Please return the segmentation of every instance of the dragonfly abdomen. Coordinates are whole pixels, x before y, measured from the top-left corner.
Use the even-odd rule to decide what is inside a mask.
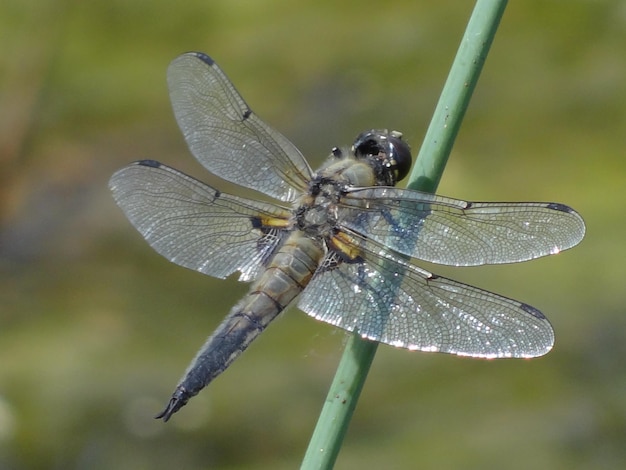
[[[250,292],[238,303],[201,348],[187,370],[164,411],[156,417],[166,421],[195,395],[228,367],[268,325],[274,319],[296,298],[309,282],[326,251],[319,240],[304,236],[302,232],[296,231],[291,234],[270,260],[266,269],[251,287]]]

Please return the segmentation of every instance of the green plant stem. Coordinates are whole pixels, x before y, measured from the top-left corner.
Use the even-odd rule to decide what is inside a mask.
[[[434,192],[439,182],[468,104],[506,5],[506,0],[478,0],[467,27],[435,111],[407,185],[411,189]],[[345,349],[302,464],[301,469],[329,469],[333,467],[349,423],[379,343],[364,340],[356,333],[351,335]]]
[[[407,184],[407,188],[429,192],[435,192],[442,174],[484,63],[506,5],[507,0],[478,0],[463,37],[423,142]]]

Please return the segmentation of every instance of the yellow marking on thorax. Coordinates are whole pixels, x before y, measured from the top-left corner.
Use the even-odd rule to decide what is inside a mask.
[[[290,221],[285,218],[278,218],[269,216],[265,216],[261,215],[259,219],[263,227],[287,228],[290,226]]]
[[[353,239],[343,232],[339,232],[331,238],[331,243],[333,244],[334,248],[346,255],[350,260],[353,260],[360,256],[361,251],[355,244]]]

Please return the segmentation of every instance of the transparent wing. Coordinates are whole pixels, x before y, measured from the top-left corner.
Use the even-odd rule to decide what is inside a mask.
[[[299,150],[287,139],[256,116],[251,110],[226,76],[211,58],[201,53],[187,53],[176,58],[170,65],[168,71],[168,83],[175,116],[193,155],[212,173],[226,180],[261,192],[284,201],[292,201],[298,193],[305,190],[311,177],[311,170]]]
[[[154,161],[146,160],[124,167],[113,175],[109,184],[116,201],[131,222],[155,250],[172,262],[218,278],[224,278],[236,271],[241,271],[241,280],[253,280],[267,258],[271,254],[281,238],[282,231],[268,226],[272,220],[277,227],[290,213],[274,205],[245,199],[225,194],[178,171]]]
[[[351,259],[340,253],[331,251],[301,296],[298,307],[318,319],[350,331],[356,331],[365,338],[413,350],[450,353],[467,356],[491,358],[504,357],[536,357],[547,353],[553,345],[554,337],[551,325],[541,312],[530,306],[502,296],[432,274],[391,255],[382,247],[356,237],[349,241],[344,236],[343,245],[351,246],[353,253],[360,253]]]
[[[405,255],[440,264],[463,266],[518,262],[556,253],[574,246],[582,240],[585,232],[584,220],[572,209],[559,203],[500,203],[468,202],[400,188],[377,187],[373,188],[355,189],[342,198],[339,219],[341,224],[390,248]]]

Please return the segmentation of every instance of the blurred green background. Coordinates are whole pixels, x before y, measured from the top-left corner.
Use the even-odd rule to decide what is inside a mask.
[[[188,2],[96,0],[90,2],[6,0],[0,12],[0,469],[168,469],[172,468],[287,469],[298,467],[345,342],[345,334],[292,309],[285,314],[224,374],[165,425],[151,417],[163,407],[194,353],[247,288],[235,280],[215,280],[170,264],[150,249],[114,204],[106,184],[111,174],[130,160],[155,158],[207,181],[213,180],[187,151],[170,109],[164,74],[169,62],[183,51],[200,50],[214,57],[258,114],[291,139],[317,166],[334,145],[349,144],[361,130],[377,127],[400,129],[417,152],[473,6],[473,2],[192,1]],[[626,326],[625,250],[626,214],[623,208],[626,179],[626,3],[619,1],[531,1],[509,3],[438,192],[472,200],[538,200],[563,202],[579,210],[589,229],[582,245],[559,256],[516,265],[435,271],[529,303],[547,313],[557,333],[552,353],[535,360],[485,361],[380,348],[336,466],[341,469],[624,468],[626,464]]]

